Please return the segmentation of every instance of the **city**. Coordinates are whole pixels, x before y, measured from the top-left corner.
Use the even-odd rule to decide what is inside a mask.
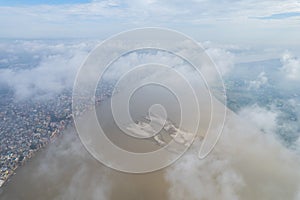
[[[64,92],[46,100],[38,100],[32,101],[28,100],[24,101],[14,101],[13,96],[8,93],[0,99],[0,162],[1,166],[0,181],[0,187],[5,184],[14,173],[16,169],[24,164],[41,149],[46,147],[50,143],[56,140],[57,137],[61,135],[67,126],[73,125],[71,105],[72,101],[71,91],[64,91]],[[100,102],[111,95],[112,89],[112,84],[104,84],[96,95],[96,104]],[[81,110],[84,112],[85,108]]]

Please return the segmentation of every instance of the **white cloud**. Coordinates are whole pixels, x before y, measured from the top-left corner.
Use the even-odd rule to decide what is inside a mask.
[[[219,71],[220,71],[221,75],[226,75],[234,66],[235,56],[224,48],[217,48],[211,47],[207,49],[206,48],[206,52],[211,58],[214,62]]]
[[[251,105],[253,106],[246,107],[241,110],[238,114],[239,116],[250,124],[251,124],[255,127],[256,127],[262,131],[267,133],[274,134],[277,127],[277,122],[276,120],[278,116],[278,114],[276,111],[272,110],[267,110],[266,108],[260,107],[256,105]]]
[[[261,72],[257,77],[257,79],[249,82],[249,89],[258,89],[262,87],[263,86],[268,83],[268,78],[265,73],[266,72]]]
[[[46,43],[38,42],[27,42],[15,45],[18,47],[7,45],[13,53],[19,51],[30,51],[30,55],[35,56],[36,54],[41,55],[42,58],[36,67],[23,68],[19,69],[9,68],[0,69],[0,83],[8,86],[13,89],[17,100],[20,100],[34,97],[38,98],[47,97],[61,92],[65,89],[71,89],[73,85],[75,76],[79,67],[87,56],[90,50],[94,45],[91,43],[80,42],[72,44],[54,44],[50,45]]]
[[[283,65],[281,69],[285,74],[285,75],[288,79],[297,81],[300,80],[300,60],[296,57],[295,57],[289,52],[285,52],[287,53],[284,53],[281,60],[282,64]]]
[[[213,1],[205,0],[197,1],[193,0],[189,1],[156,1],[152,0],[146,1],[119,1],[107,0],[105,1],[94,1],[86,3],[63,5],[42,5],[11,7],[0,7],[0,22],[2,26],[1,37],[17,37],[28,38],[41,37],[45,38],[52,37],[105,37],[116,32],[130,28],[149,26],[163,26],[176,29],[202,40],[211,40],[235,43],[241,42],[251,44],[256,38],[260,42],[256,44],[267,43],[284,43],[293,44],[297,41],[299,29],[298,23],[299,17],[295,17],[284,19],[279,19],[266,22],[254,17],[269,16],[276,13],[295,12],[300,11],[299,6],[299,2],[295,0],[279,1],[260,1],[256,0],[236,1]],[[281,39],[282,34],[286,35],[287,40],[283,42]]]
[[[211,154],[203,160],[198,160],[196,152],[193,151],[186,154],[174,165],[167,170],[166,177],[170,184],[169,195],[169,199],[176,199],[180,200],[187,199],[195,200],[197,199],[201,200],[208,199],[213,199],[236,200],[240,199],[237,193],[243,187],[244,183],[242,178],[238,172],[234,171],[233,167],[229,160],[223,156],[215,154]],[[199,145],[198,143],[193,145]]]
[[[16,99],[20,100],[34,97],[38,98],[47,97],[59,93],[65,89],[71,89],[73,85],[75,76],[79,67],[87,57],[91,50],[97,45],[98,41],[63,41],[20,41],[0,43],[0,51],[7,56],[7,67],[0,69],[0,84],[8,86],[14,90]],[[192,66],[188,66],[184,61],[174,55],[162,52],[152,53],[132,53],[117,60],[111,67],[105,78],[114,79],[130,69],[136,66],[147,63],[157,63],[172,66],[176,66],[176,70],[184,76],[188,76],[189,81],[198,83],[199,74],[195,73]],[[227,51],[221,48],[214,48],[206,46],[206,51],[212,58],[222,73],[228,72],[233,65],[234,56]],[[216,74],[216,70],[204,68],[203,71],[211,70],[211,73],[205,73],[207,80],[213,80]],[[161,72],[157,72],[154,76],[158,75],[162,76]],[[25,60],[20,59],[25,55],[27,56]],[[18,67],[15,65],[21,65]]]
[[[239,199],[247,200],[258,199],[295,199],[299,189],[300,181],[300,176],[298,169],[300,163],[300,159],[295,153],[288,150],[278,142],[272,134],[263,134],[255,128],[258,126],[243,119],[242,120],[233,114],[229,112],[222,136],[212,152],[209,156],[202,160],[197,159],[197,152],[200,144],[198,142],[176,163],[167,169],[166,177],[170,184],[169,194],[171,199],[222,199],[226,200]],[[255,108],[249,111],[253,114],[249,114],[259,120],[263,114],[263,119],[271,121],[265,128],[272,130],[274,118],[273,114]],[[261,122],[258,127],[261,126]]]

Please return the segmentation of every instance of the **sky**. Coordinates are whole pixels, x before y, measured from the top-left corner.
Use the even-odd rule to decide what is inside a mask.
[[[1,25],[0,38],[38,39],[67,38],[91,38],[104,39],[119,32],[134,28],[149,27],[164,27],[174,29],[184,33],[200,41],[211,41],[229,44],[265,45],[274,46],[297,46],[300,42],[300,37],[298,33],[300,32],[300,0],[274,0],[270,1],[266,0],[224,0],[220,1],[214,0],[191,0],[185,1],[175,0],[171,1],[163,0],[146,0],[142,1],[136,0],[95,0],[91,1],[85,0],[54,0],[50,1],[42,0],[31,0],[27,1],[17,0],[6,1],[0,0],[0,23]]]
[[[9,1],[1,0],[0,3],[1,6],[10,6],[33,5],[43,5],[48,4],[52,5],[63,4],[68,4],[83,3],[87,3],[90,1],[88,0],[27,0],[13,0]]]

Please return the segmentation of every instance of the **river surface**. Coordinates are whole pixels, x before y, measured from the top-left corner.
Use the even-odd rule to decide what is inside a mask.
[[[199,144],[193,144],[191,149],[181,158],[172,165],[156,172],[140,174],[123,173],[106,167],[91,156],[82,144],[74,127],[69,127],[64,134],[46,148],[42,150],[33,158],[23,166],[19,168],[9,182],[2,187],[0,193],[0,200],[81,200],[85,199],[92,200],[143,200],[163,199],[219,199],[230,200],[235,199],[250,200],[255,199],[278,200],[287,199],[300,200],[300,175],[299,171],[300,161],[299,155],[284,147],[272,134],[263,134],[251,124],[228,111],[226,121],[221,138],[209,156],[200,160],[197,156]],[[142,121],[147,114],[150,106],[154,104],[160,104],[164,106],[168,114],[168,119],[176,125],[180,120],[180,112],[176,98],[162,88],[150,88],[135,93],[129,107],[133,119]],[[119,147],[131,152],[144,152],[156,150],[160,147],[152,140],[140,140],[124,134],[118,127],[113,119],[110,107],[110,101],[106,100],[97,107],[97,115],[101,125],[108,138]],[[211,113],[206,98],[199,98],[201,107],[201,118],[199,135],[204,135]],[[218,103],[213,105],[216,112],[215,117],[222,118],[222,105]],[[212,132],[221,125],[219,120],[211,124]],[[190,114],[194,117],[192,108]],[[188,118],[187,122],[194,120]]]
[[[1,189],[0,196],[0,200],[31,200],[74,199],[108,199],[117,200],[121,199],[125,200],[156,199],[168,199],[168,184],[164,177],[164,170],[139,175],[119,172],[108,168],[96,160],[89,154],[80,141],[74,127],[69,127],[57,140],[46,148],[37,153],[35,157],[31,159],[23,166],[17,169],[16,173],[6,185]],[[127,150],[138,151],[145,151],[154,150],[159,147],[156,143],[150,140],[145,140],[141,143],[139,139],[134,139],[122,133],[112,119],[109,100],[101,103],[97,111],[99,118],[108,137],[119,146]],[[173,121],[178,121],[180,114],[175,107],[178,107],[175,97],[169,94],[165,95],[162,88],[155,88],[156,95],[152,95],[153,98],[144,98],[142,92],[137,91],[135,95],[140,101],[136,101],[129,107],[136,107],[130,111],[134,120],[142,120],[151,105],[157,103],[164,104],[168,112],[169,116],[173,116]],[[148,93],[151,92],[148,87]],[[163,98],[156,98],[159,96]]]

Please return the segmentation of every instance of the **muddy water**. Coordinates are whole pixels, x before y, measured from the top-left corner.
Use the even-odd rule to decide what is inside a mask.
[[[223,135],[214,150],[207,159],[199,161],[197,155],[189,154],[177,162],[169,168],[151,173],[138,175],[122,173],[105,167],[93,158],[85,149],[78,138],[75,130],[71,128],[65,131],[64,136],[39,153],[24,166],[20,168],[10,182],[1,189],[0,200],[58,200],[107,199],[111,200],[170,199],[239,199],[247,200],[256,199],[299,199],[299,182],[300,178],[299,167],[299,157],[284,147],[270,135],[262,134],[251,125],[237,117],[233,113],[228,112]],[[112,119],[110,108],[110,101],[103,102],[98,109],[98,116],[108,137],[121,148],[131,151],[142,152],[158,148],[156,144],[149,140],[141,141],[122,134]],[[148,98],[144,98],[143,92],[135,94],[137,100],[132,103],[132,117],[137,120],[141,119],[151,104],[159,103],[164,104],[170,119],[176,123],[179,115],[176,101],[172,95],[163,96],[161,89],[146,90]],[[210,118],[207,101],[199,104],[203,105],[201,123],[205,125]],[[219,103],[213,108],[219,111],[223,110]],[[200,125],[200,135],[206,127]],[[223,117],[217,111],[217,117]],[[217,128],[217,122],[211,126]]]
[[[164,170],[140,175],[123,173],[108,168],[96,161],[86,150],[81,143],[74,128],[69,128],[56,142],[40,152],[24,166],[18,169],[15,176],[1,189],[0,200],[28,200],[41,199],[45,200],[60,199],[108,199],[117,200],[121,199],[125,200],[144,199],[168,199],[168,188],[169,186],[164,177]],[[123,134],[113,121],[110,106],[110,101],[104,101],[98,109],[98,116],[109,138],[120,147],[130,151],[145,151],[154,150],[159,147],[151,140],[142,141]],[[168,113],[169,117],[173,116],[172,121],[178,121],[180,115],[175,97],[169,94],[163,96],[163,89],[155,88],[155,95],[153,92],[152,98],[143,99],[144,93],[137,91],[134,98],[140,101],[131,102],[130,108],[132,113],[132,117],[136,120],[142,120],[151,105],[157,103],[164,104]],[[151,92],[148,87],[147,93]]]
[[[85,150],[72,130],[68,130],[65,136],[48,148],[39,153],[36,157],[31,160],[24,166],[17,170],[17,174],[1,189],[0,199],[5,200],[24,200],[41,199],[45,200],[60,199],[151,199],[167,199],[167,193],[168,185],[164,179],[164,171],[160,171],[142,175],[135,175],[118,172],[107,168],[92,158]]]

